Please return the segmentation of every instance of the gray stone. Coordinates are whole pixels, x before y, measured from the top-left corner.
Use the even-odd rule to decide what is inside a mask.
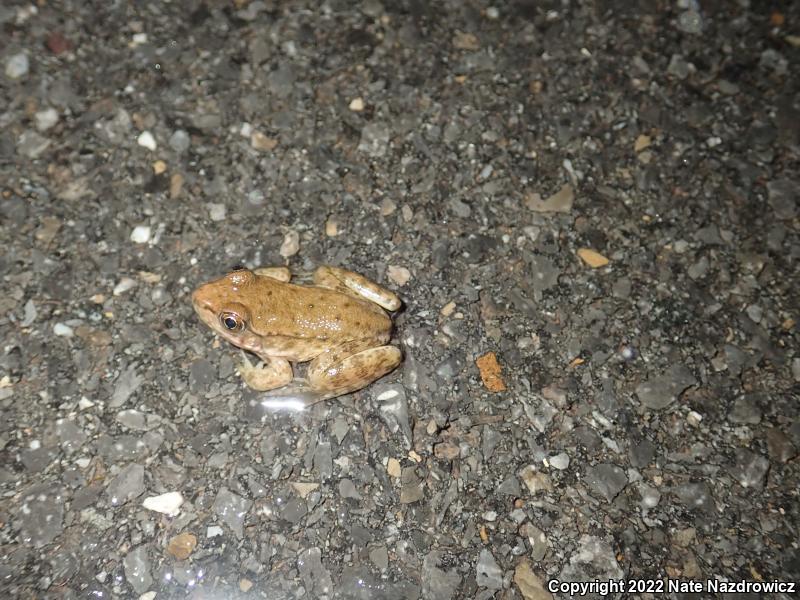
[[[706,483],[686,483],[674,488],[674,493],[679,500],[689,509],[696,510],[711,515],[716,514],[716,506],[712,495],[710,486]]]
[[[563,581],[572,582],[602,580],[621,579],[624,574],[617,561],[615,553],[610,544],[599,538],[583,534],[580,539],[577,548],[570,557],[568,564],[564,566],[558,578]],[[600,597],[596,595],[583,597]]]
[[[212,511],[230,528],[237,538],[241,538],[243,534],[243,528],[246,515],[253,502],[232,492],[223,486],[219,491],[212,506]]]
[[[768,202],[774,211],[777,218],[783,220],[791,220],[797,215],[798,209],[798,187],[800,183],[786,178],[783,178],[767,182],[768,198]]]
[[[670,405],[687,388],[696,384],[696,380],[689,369],[682,365],[673,365],[664,373],[640,384],[636,389],[636,393],[640,401],[647,407],[654,410],[660,410]]]
[[[797,456],[797,450],[792,442],[784,432],[775,427],[768,428],[766,434],[767,446],[770,458],[774,461],[780,463],[785,463]]]
[[[550,457],[548,459],[549,464],[554,468],[558,470],[563,470],[567,469],[570,463],[569,455],[564,452],[558,454]]]
[[[143,466],[138,464],[133,464],[124,467],[116,477],[111,481],[106,489],[106,493],[112,506],[119,506],[140,496],[145,490],[144,477],[145,471]]]
[[[410,422],[406,392],[402,385],[375,385],[373,395],[378,406],[379,414],[384,423],[393,434],[401,432],[404,439],[404,444],[407,449],[411,447],[413,437]]]
[[[385,545],[381,545],[374,548],[369,551],[369,557],[372,563],[380,570],[384,571],[388,568],[389,560],[388,550]]]
[[[673,54],[668,65],[667,72],[678,79],[683,80],[690,74],[690,66],[681,55]]]
[[[349,498],[357,500],[361,500],[361,495],[359,494],[352,480],[348,479],[342,479],[339,483],[339,494],[344,498]]]
[[[176,152],[180,154],[184,153],[189,149],[191,142],[191,138],[187,132],[179,129],[173,132],[168,141],[170,147]]]
[[[102,122],[100,126],[100,132],[110,144],[121,145],[130,139],[132,130],[132,121],[128,112],[124,108],[119,108],[112,119]]]
[[[148,429],[146,421],[146,415],[140,411],[132,409],[124,410],[117,412],[116,419],[120,424],[129,429],[141,431],[144,431]]]
[[[742,424],[757,424],[761,421],[762,415],[761,411],[756,402],[753,396],[748,395],[737,398],[734,403],[732,410],[728,417],[731,422]]]
[[[312,547],[298,554],[297,568],[306,588],[306,592],[313,597],[331,597],[334,591],[334,588],[330,573],[324,566],[321,559],[322,554],[320,548],[316,547]]]
[[[129,399],[142,383],[145,380],[137,374],[135,366],[131,365],[126,370],[121,373],[116,382],[115,389],[108,404],[109,408],[117,408],[123,405]]]
[[[619,467],[613,464],[607,463],[602,463],[587,468],[584,480],[595,495],[598,495],[610,502],[624,489],[628,482],[625,472]]]
[[[190,365],[189,372],[189,387],[191,391],[197,394],[204,394],[208,388],[217,378],[217,367],[209,361],[205,359],[197,359]]]
[[[498,590],[503,588],[503,573],[491,552],[486,549],[482,549],[479,555],[476,570],[476,583],[480,586]]]
[[[82,447],[87,438],[87,434],[71,419],[57,419],[55,423],[55,431],[58,436],[62,450],[67,454],[72,454]]]
[[[38,485],[23,492],[18,510],[13,513],[12,522],[13,529],[17,531],[20,543],[37,548],[47,545],[56,539],[62,533],[65,500],[60,489],[47,485]]]
[[[763,489],[767,473],[769,469],[769,462],[766,458],[747,449],[743,448],[738,448],[735,454],[735,461],[730,470],[731,476],[738,481],[742,487],[746,488]]]
[[[650,440],[646,438],[630,446],[629,454],[632,467],[643,468],[648,466],[652,461],[655,456],[656,451],[656,447]]]
[[[378,158],[384,156],[388,148],[390,136],[388,127],[384,123],[376,122],[366,124],[362,129],[360,141],[358,145],[358,150],[374,158]]]
[[[19,79],[26,76],[29,72],[30,64],[29,58],[27,52],[20,52],[11,56],[6,60],[5,71],[6,76],[11,79]]]
[[[21,155],[31,159],[36,159],[47,150],[51,143],[51,140],[41,135],[35,131],[29,130],[22,133],[18,141],[17,148],[17,152]]]
[[[530,282],[534,292],[535,299],[539,302],[542,298],[542,293],[547,290],[557,285],[561,271],[557,267],[553,260],[543,255],[534,255],[530,261]]]
[[[147,555],[147,549],[145,545],[141,545],[128,552],[124,559],[123,563],[126,580],[133,587],[137,594],[142,594],[147,591],[153,583],[153,580],[150,573],[151,568],[149,559]]]
[[[519,481],[513,474],[507,476],[503,482],[497,487],[497,493],[517,497],[519,497],[522,493]]]
[[[401,487],[400,504],[408,504],[416,502],[420,500],[424,497],[424,492],[423,483],[416,474],[414,467],[404,467],[401,473]]]
[[[527,523],[519,530],[526,536],[531,547],[531,558],[537,562],[543,559],[546,554],[548,547],[548,541],[546,535],[541,529],[530,523]]]
[[[432,551],[427,554],[423,560],[422,571],[423,598],[426,600],[450,600],[454,598],[462,579],[455,567],[447,570],[440,568],[441,560],[441,552]]]
[[[676,22],[678,29],[688,34],[700,34],[703,30],[703,20],[701,14],[696,10],[690,9],[681,13],[678,17]]]
[[[332,450],[330,442],[318,442],[314,448],[313,461],[313,466],[317,471],[321,479],[325,480],[331,477],[333,473],[333,467]]]
[[[295,524],[299,523],[308,512],[306,502],[299,498],[290,498],[283,506],[280,512],[281,519],[282,518],[290,523]]]

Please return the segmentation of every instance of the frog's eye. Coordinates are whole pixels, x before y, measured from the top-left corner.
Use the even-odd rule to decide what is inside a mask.
[[[243,319],[238,315],[234,313],[227,312],[220,315],[220,321],[223,326],[227,329],[231,331],[243,331],[245,327],[245,323]]]

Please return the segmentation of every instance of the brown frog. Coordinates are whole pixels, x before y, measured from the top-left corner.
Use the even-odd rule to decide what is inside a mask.
[[[201,285],[192,295],[193,306],[202,321],[222,337],[238,347],[257,355],[265,365],[254,366],[246,359],[239,372],[250,387],[262,391],[284,388],[294,381],[292,362],[309,362],[306,381],[296,380],[291,388],[302,393],[306,404],[342,395],[361,389],[396,368],[402,360],[401,350],[388,344],[393,323],[387,312],[399,309],[402,303],[395,294],[359,274],[338,267],[322,266],[313,273],[313,285],[290,284],[291,273],[286,267],[268,267],[251,270],[238,269],[219,279]]]

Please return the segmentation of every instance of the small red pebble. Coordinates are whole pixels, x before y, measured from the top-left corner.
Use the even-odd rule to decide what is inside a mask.
[[[46,41],[46,46],[53,54],[58,55],[63,53],[71,49],[71,44],[60,32],[54,32],[49,35]]]

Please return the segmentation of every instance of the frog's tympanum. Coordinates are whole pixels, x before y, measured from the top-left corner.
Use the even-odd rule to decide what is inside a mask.
[[[202,321],[222,337],[236,346],[257,355],[265,364],[254,366],[246,360],[239,370],[245,382],[254,389],[263,391],[283,388],[294,381],[292,362],[310,362],[305,381],[296,380],[291,387],[306,394],[306,404],[359,390],[394,369],[402,360],[401,350],[388,344],[393,323],[386,311],[396,311],[402,304],[396,295],[359,274],[335,267],[323,266],[314,271],[313,285],[296,285],[289,282],[291,275],[287,268],[238,269],[221,278],[202,285],[192,295],[193,306]]]

